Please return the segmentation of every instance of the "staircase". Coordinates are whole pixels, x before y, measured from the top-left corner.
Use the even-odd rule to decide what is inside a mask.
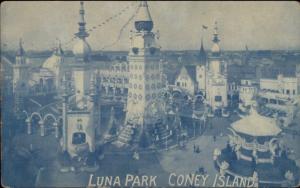
[[[166,142],[169,142],[171,145],[172,135],[170,135],[170,126],[168,130],[167,130],[165,125],[161,124],[159,125],[157,125],[156,130],[155,138],[152,138],[155,140],[155,144],[160,147],[164,147],[166,146]],[[158,135],[159,140],[156,140],[157,138]]]
[[[115,141],[115,145],[119,146],[120,147],[124,146],[125,145],[130,145],[132,142],[133,141],[136,130],[136,128],[129,124],[126,124],[118,136],[118,138],[116,142]]]

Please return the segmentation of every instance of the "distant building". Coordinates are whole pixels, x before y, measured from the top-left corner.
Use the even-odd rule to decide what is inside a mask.
[[[255,98],[257,94],[258,89],[256,83],[252,80],[243,79],[242,81],[241,79],[241,84],[239,88],[239,97],[240,101],[244,106],[248,106],[251,105],[253,100],[255,100]]]
[[[297,95],[298,95],[298,81],[296,77],[285,77],[281,74],[279,74],[276,79],[268,78],[261,78],[260,81],[260,90],[265,90],[271,92],[279,93],[288,97],[293,97]]]
[[[203,46],[203,40],[201,40],[201,47],[199,53],[196,57],[196,61],[194,62],[190,62],[190,64],[188,65],[182,66],[180,71],[176,78],[175,83],[175,85],[179,87],[188,92],[192,96],[199,92],[204,93],[205,93],[206,87],[206,75],[207,55]]]

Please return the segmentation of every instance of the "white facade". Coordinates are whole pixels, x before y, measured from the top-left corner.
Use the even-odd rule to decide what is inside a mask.
[[[182,67],[180,72],[178,76],[175,81],[175,85],[181,88],[185,91],[189,93],[190,95],[194,95],[197,90],[198,84],[198,82],[195,82],[195,81],[188,72],[186,68],[184,67]]]
[[[244,106],[248,106],[252,104],[253,103],[252,101],[257,93],[257,88],[253,85],[253,81],[251,80],[241,80],[241,84],[239,88],[239,95],[240,101]]]
[[[72,80],[67,81],[65,75],[64,84],[64,88],[63,95],[64,99],[63,106],[63,150],[66,150],[72,156],[80,155],[84,151],[95,152],[95,138],[97,122],[98,122],[95,115],[96,111],[95,104],[95,77],[91,69],[91,67],[86,64],[92,63],[89,58],[90,57],[91,49],[86,41],[88,34],[85,29],[83,2],[80,2],[81,6],[80,13],[79,31],[76,35],[78,40],[73,49],[73,53],[75,57],[74,62],[70,63],[70,70],[72,74]],[[68,88],[68,82],[73,82],[75,92],[71,97],[67,97],[71,94],[70,88]],[[78,49],[78,44],[82,44],[83,42],[85,45],[79,47],[83,47]]]
[[[198,85],[198,91],[200,91],[204,93],[205,93],[206,87],[206,69],[205,65],[197,65],[196,68],[196,78]]]
[[[148,121],[145,118],[148,108],[152,103],[156,103],[156,101],[161,91],[163,85],[162,80],[162,69],[160,61],[160,49],[157,47],[155,39],[155,33],[151,32],[153,25],[150,15],[148,8],[147,2],[141,2],[140,9],[138,14],[145,15],[141,17],[147,20],[135,20],[135,26],[136,30],[132,32],[131,41],[130,51],[128,56],[129,66],[129,77],[128,90],[126,122],[132,122],[137,125],[142,125]]]
[[[213,111],[224,108],[228,106],[228,101],[227,96],[228,94],[227,77],[226,62],[222,61],[221,56],[221,54],[219,46],[219,41],[217,31],[217,26],[215,26],[215,31],[213,41],[214,43],[212,49],[212,54],[209,60],[209,62],[206,79],[207,77],[206,98],[208,104],[212,109]]]
[[[284,77],[283,75],[279,75],[278,74],[277,79],[260,79],[260,89],[263,90],[269,90],[271,91],[280,93],[289,97],[293,97],[297,95],[298,95],[298,81],[297,77]]]

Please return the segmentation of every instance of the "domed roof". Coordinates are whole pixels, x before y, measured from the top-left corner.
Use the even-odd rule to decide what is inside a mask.
[[[257,113],[257,111],[253,109],[251,109],[251,114],[233,123],[231,126],[236,132],[239,132],[247,135],[256,136],[275,136],[281,132],[281,130],[277,125],[276,120],[272,118],[265,117]]]
[[[73,55],[74,53],[75,57],[80,58],[84,58],[88,57],[91,51],[91,47],[90,46],[86,41],[85,39],[79,39],[75,44],[73,48]]]
[[[218,44],[216,43],[214,43],[211,49],[211,50],[213,53],[217,53],[220,52],[220,48]]]
[[[61,57],[54,54],[51,56],[43,63],[42,68],[45,68],[50,70],[54,72],[55,72],[55,69],[60,66],[61,61]]]

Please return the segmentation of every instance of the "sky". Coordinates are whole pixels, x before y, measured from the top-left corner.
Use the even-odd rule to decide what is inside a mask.
[[[212,46],[211,42],[214,22],[218,21],[219,32],[221,41],[220,45],[223,50],[243,50],[246,44],[250,50],[280,49],[287,50],[300,50],[300,3],[291,1],[231,2],[208,1],[202,2],[191,1],[171,2],[166,1],[156,2],[148,2],[150,11],[154,24],[154,32],[159,31],[159,38],[158,42],[163,50],[194,50],[200,48],[201,37],[203,37],[204,45],[207,50]],[[61,40],[65,49],[71,49],[74,43],[64,44],[70,40],[79,29],[77,23],[79,19],[79,1],[36,1],[20,2],[6,1],[1,4],[1,46],[6,43],[5,48],[10,49],[15,49],[18,44],[19,38],[23,38],[24,48],[28,50],[47,50],[52,49],[55,45],[57,37]],[[87,39],[93,50],[100,50],[104,48],[106,50],[128,50],[130,42],[130,30],[133,30],[133,19],[124,29],[119,40],[113,46],[107,47],[112,43],[117,40],[121,29],[134,13],[139,2],[103,2],[89,1],[84,4],[86,13],[85,17],[88,29],[98,25],[121,11],[123,13],[118,17],[114,18],[104,25],[93,30]],[[202,30],[202,25],[208,26],[207,30]],[[124,12],[121,10],[128,6],[131,6]]]

